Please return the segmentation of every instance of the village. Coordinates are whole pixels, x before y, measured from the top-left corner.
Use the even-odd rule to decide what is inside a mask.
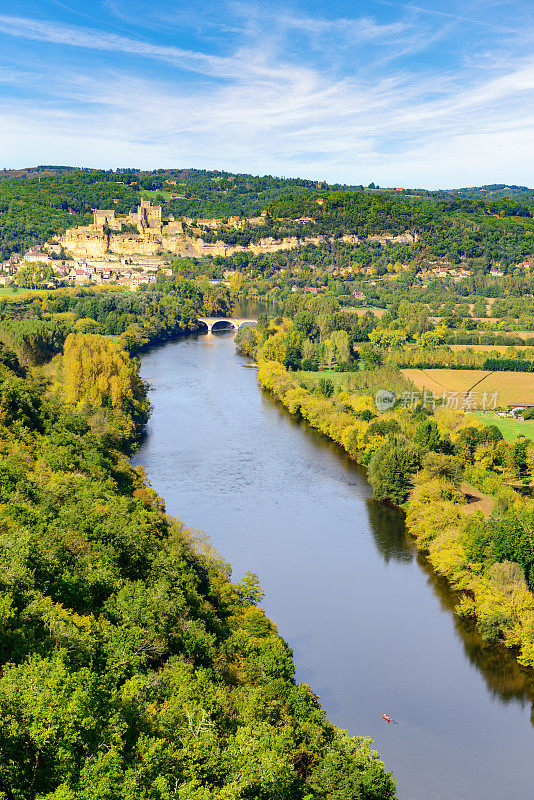
[[[25,269],[34,267],[44,279],[34,281],[41,284],[43,288],[52,289],[64,286],[79,286],[91,284],[99,285],[111,283],[133,290],[155,281],[157,272],[162,269],[166,269],[166,263],[163,259],[138,257],[126,258],[111,255],[106,258],[85,260],[55,258],[38,246],[33,246],[24,255],[14,254],[0,264],[0,286],[8,287],[20,282],[17,278]],[[34,288],[30,285],[24,288]]]

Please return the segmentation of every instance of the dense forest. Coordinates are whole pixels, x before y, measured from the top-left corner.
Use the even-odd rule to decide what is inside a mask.
[[[156,282],[135,293],[116,287],[69,289],[39,293],[28,292],[11,298],[0,297],[0,341],[16,353],[18,358],[26,365],[44,363],[61,350],[69,333],[92,333],[118,337],[123,347],[131,353],[137,352],[147,345],[156,344],[199,330],[198,315],[228,314],[232,307],[229,292],[226,286],[210,284],[207,278],[189,280],[178,275],[170,277],[161,274]]]
[[[336,192],[314,197],[286,197],[267,206],[268,215],[263,226],[246,226],[241,230],[223,228],[201,231],[202,238],[209,243],[221,240],[230,245],[247,246],[267,237],[278,239],[294,236],[304,239],[311,237],[324,239],[310,249],[311,260],[319,265],[332,262],[332,252],[335,250],[337,266],[375,267],[380,275],[387,271],[388,264],[397,263],[418,268],[442,262],[452,265],[464,265],[471,271],[480,270],[486,274],[493,265],[499,265],[505,273],[513,272],[516,267],[534,254],[534,207],[509,198],[493,201],[455,197],[437,202],[413,203],[410,198],[383,193]],[[402,237],[396,242],[391,239],[395,237]]]
[[[149,196],[165,204],[165,215],[200,217],[238,215],[254,215],[271,202],[283,196],[314,193],[330,188],[326,183],[306,180],[250,176],[200,170],[157,170],[151,173],[132,170],[110,171],[68,168],[43,167],[32,170],[19,170],[15,177],[9,172],[0,173],[0,258],[9,256],[11,252],[20,252],[33,244],[40,243],[69,227],[92,222],[92,208],[113,208],[117,214],[125,214],[136,208],[142,196]]]
[[[69,227],[90,222],[93,208],[112,208],[119,214],[125,214],[136,207],[143,195],[164,205],[164,216],[208,217],[255,216],[263,209],[269,210],[265,226],[207,231],[201,233],[206,241],[221,239],[229,244],[246,246],[268,235],[278,239],[288,236],[338,238],[349,235],[365,240],[368,236],[414,234],[418,241],[400,245],[388,256],[403,263],[440,259],[456,264],[470,260],[485,268],[498,263],[506,271],[533,254],[534,209],[529,192],[516,192],[514,187],[492,192],[470,193],[466,190],[444,193],[387,192],[374,188],[329,186],[326,182],[190,169],[144,172],[132,169],[104,171],[61,167],[40,168],[0,173],[0,258],[22,251],[32,244],[41,243]],[[350,261],[366,266],[383,254],[379,242],[364,242],[348,250]]]

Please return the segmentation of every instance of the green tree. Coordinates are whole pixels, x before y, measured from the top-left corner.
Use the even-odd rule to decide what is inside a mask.
[[[440,436],[437,424],[434,420],[427,419],[419,421],[414,433],[414,441],[423,451],[437,451],[440,446]]]
[[[350,738],[345,732],[338,732],[323,759],[313,772],[310,782],[310,788],[314,791],[313,797],[328,800],[395,800],[395,784],[390,773],[386,773],[377,753],[370,749],[370,739]]]
[[[373,454],[369,466],[369,480],[373,489],[373,495],[378,500],[387,500],[399,504],[405,501],[410,490],[412,477],[421,466],[421,454],[418,446],[399,439],[389,439]]]
[[[338,364],[347,364],[350,357],[350,348],[348,335],[345,330],[334,330],[330,336],[330,340],[334,349],[335,359]]]
[[[319,379],[317,386],[319,393],[325,397],[328,398],[332,396],[334,392],[334,385],[331,379],[324,376]]]
[[[53,271],[50,265],[43,262],[36,262],[21,266],[18,270],[15,277],[18,287],[36,289],[44,287],[50,280],[53,276]]]

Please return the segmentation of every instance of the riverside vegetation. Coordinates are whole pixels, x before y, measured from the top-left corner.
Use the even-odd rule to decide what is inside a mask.
[[[99,293],[68,293],[4,303],[3,338],[12,342],[25,357],[25,365],[3,344],[0,350],[0,797],[6,800],[168,800],[257,800],[388,800],[395,795],[394,783],[366,739],[351,737],[328,722],[311,688],[295,683],[292,653],[258,604],[263,594],[253,573],[233,584],[229,566],[193,531],[165,514],[163,501],[153,492],[141,468],[131,468],[127,458],[149,415],[147,388],[139,378],[138,364],[118,342],[93,331],[113,328],[128,345],[170,330],[168,315],[180,308],[173,330],[192,324],[188,296],[197,297],[195,285],[178,284],[171,300],[165,293],[131,298]],[[143,337],[130,339],[131,326],[141,326]],[[155,309],[155,324],[149,325],[148,308]]]
[[[323,369],[314,380],[298,366],[307,366],[302,356],[311,349],[306,332],[313,338],[318,329],[320,315],[314,314],[311,307],[328,301],[308,298],[308,312],[297,312],[294,317],[260,318],[257,330],[242,330],[237,336],[238,348],[258,361],[258,382],[292,412],[343,447],[353,459],[366,466],[375,498],[406,506],[406,527],[438,573],[444,575],[461,596],[456,608],[458,614],[474,618],[484,638],[501,641],[515,649],[520,664],[534,667],[534,550],[531,534],[534,522],[534,501],[525,495],[534,475],[534,444],[524,437],[508,443],[495,425],[488,425],[474,415],[434,402],[427,408],[420,402],[410,407],[399,406],[379,415],[374,402],[375,391],[386,388],[400,393],[414,388],[393,365],[368,364],[366,371],[357,373],[347,389],[335,383]],[[324,363],[343,364],[349,353],[347,331],[337,330],[316,347]],[[331,327],[338,320],[334,311],[325,327]]]

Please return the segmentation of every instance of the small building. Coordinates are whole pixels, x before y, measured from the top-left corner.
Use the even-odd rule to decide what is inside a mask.
[[[39,246],[32,246],[23,257],[23,262],[28,263],[45,263],[47,264],[51,262],[51,259],[48,254],[40,250]]]
[[[115,210],[110,209],[104,210],[98,209],[94,211],[94,226],[97,228],[103,228],[107,225],[108,227],[115,228],[117,224]]]

